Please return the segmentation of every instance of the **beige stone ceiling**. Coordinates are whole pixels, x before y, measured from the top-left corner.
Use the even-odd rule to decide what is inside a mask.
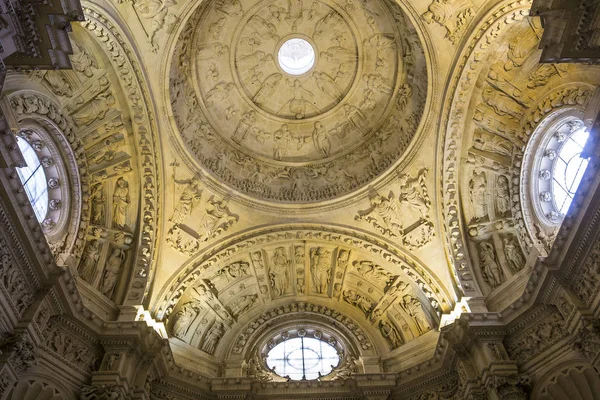
[[[221,360],[244,358],[258,331],[276,319],[282,326],[294,319],[338,326],[356,345],[357,352],[379,368],[394,370],[430,356],[444,314],[450,313],[464,293],[482,307],[497,308],[517,291],[528,264],[551,240],[552,232],[536,232],[521,205],[520,167],[527,139],[544,114],[565,107],[585,108],[598,79],[594,69],[536,65],[539,25],[526,17],[529,2],[458,0],[313,0],[223,0],[178,2],[140,0],[84,4],[88,21],[74,29],[74,71],[16,74],[6,81],[19,119],[40,119],[68,128],[80,168],[83,208],[68,236],[67,244],[55,244],[56,252],[72,253],[71,265],[92,308],[108,318],[117,314],[116,304],[142,305],[166,327],[179,362],[215,375]],[[315,68],[298,78],[287,75],[277,64],[278,47],[292,36],[306,39],[316,50]],[[108,270],[119,270],[119,279],[110,291],[101,293]],[[491,282],[483,273],[495,264],[501,272],[501,282]],[[118,185],[126,180],[128,191]]]

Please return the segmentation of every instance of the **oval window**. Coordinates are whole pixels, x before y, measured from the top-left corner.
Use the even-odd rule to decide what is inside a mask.
[[[17,137],[17,142],[20,150],[26,162],[26,166],[17,169],[18,174],[37,218],[40,223],[44,221],[48,211],[49,198],[48,197],[48,186],[44,170],[34,148],[23,138]]]
[[[340,359],[338,352],[335,347],[321,340],[315,338],[297,337],[283,341],[272,348],[268,353],[266,361],[268,367],[279,376],[284,377],[288,377],[293,380],[313,380],[331,373],[334,368],[338,366]]]

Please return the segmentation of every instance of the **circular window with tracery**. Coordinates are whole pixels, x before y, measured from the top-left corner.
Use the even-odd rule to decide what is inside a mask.
[[[549,126],[545,134],[538,151],[537,176],[536,188],[538,204],[538,209],[544,222],[551,225],[560,225],[569,208],[585,172],[588,163],[587,159],[581,156],[589,134],[583,122],[577,118],[562,119],[556,123]]]
[[[288,377],[292,380],[312,380],[329,375],[340,362],[340,356],[337,349],[332,345],[319,339],[306,337],[298,337],[285,340],[276,345],[269,351],[266,359],[266,363],[269,368],[278,375],[282,377]]]

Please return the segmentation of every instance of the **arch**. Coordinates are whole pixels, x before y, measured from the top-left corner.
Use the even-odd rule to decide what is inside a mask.
[[[588,363],[576,362],[570,362],[554,369],[546,374],[535,387],[531,398],[538,400],[560,400],[564,399],[581,400],[595,400],[600,399],[600,371]]]
[[[22,379],[16,383],[8,395],[7,400],[75,400],[75,397],[65,389],[60,388],[56,385],[38,377],[32,377],[30,378]]]

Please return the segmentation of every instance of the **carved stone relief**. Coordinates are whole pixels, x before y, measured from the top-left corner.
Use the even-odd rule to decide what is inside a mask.
[[[367,6],[341,8],[322,0],[301,6],[290,15],[288,1],[271,0],[266,3],[253,2],[235,7],[235,13],[225,12],[211,2],[192,16],[181,35],[170,80],[171,102],[178,130],[184,143],[202,166],[236,189],[255,197],[282,202],[312,202],[341,195],[369,182],[401,156],[415,132],[423,110],[427,84],[424,54],[419,42],[402,41],[403,37],[414,37],[414,28],[395,3],[381,0]],[[283,70],[278,60],[279,47],[287,40],[295,37],[307,40],[315,52],[314,67],[303,75],[293,76]],[[369,36],[362,40],[361,29],[367,29]]]

